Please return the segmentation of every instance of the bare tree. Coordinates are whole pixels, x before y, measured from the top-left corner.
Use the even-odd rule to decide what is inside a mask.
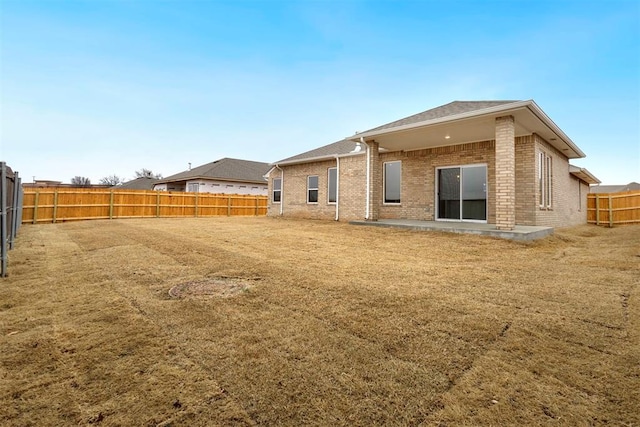
[[[90,186],[91,184],[90,179],[86,177],[78,176],[76,176],[71,179],[71,184],[76,186],[85,187]]]
[[[144,168],[135,172],[136,176],[136,178],[140,178],[144,177],[149,178],[162,179],[162,174],[154,174],[151,170]]]
[[[124,179],[114,174],[115,175],[111,175],[101,178],[99,182],[103,185],[107,185],[114,186],[119,185],[124,183]]]

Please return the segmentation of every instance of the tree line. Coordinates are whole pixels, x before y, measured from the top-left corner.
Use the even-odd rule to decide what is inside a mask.
[[[115,186],[120,185],[126,182],[125,178],[119,176],[115,174],[107,176],[100,179],[99,184],[104,185]],[[151,169],[142,168],[142,169],[135,171],[135,179],[144,177],[147,178],[162,179],[162,174],[158,173],[153,173]],[[89,178],[81,176],[74,176],[71,180],[71,184],[76,186],[85,187],[91,186],[91,182]]]

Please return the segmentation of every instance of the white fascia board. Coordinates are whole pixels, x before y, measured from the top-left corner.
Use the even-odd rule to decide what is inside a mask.
[[[342,158],[360,155],[366,154],[364,150],[359,152],[353,152],[342,154],[337,155],[335,154],[320,156],[305,158],[287,161],[280,162],[276,162],[269,165],[274,167],[279,166],[284,166],[322,161],[330,160],[338,158]]]
[[[581,168],[573,165],[569,165],[570,167],[570,174],[573,175],[589,184],[599,184],[602,182],[585,168]]]
[[[547,116],[541,108],[532,100],[527,102],[530,102],[529,108],[537,117],[557,135],[581,158],[586,157],[586,154],[580,150],[574,142],[555,124],[551,118]]]

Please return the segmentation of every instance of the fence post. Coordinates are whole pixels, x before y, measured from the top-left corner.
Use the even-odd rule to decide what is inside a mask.
[[[23,206],[23,194],[24,192],[21,185],[21,179],[19,178],[17,182],[20,189],[18,193],[18,201],[17,199],[18,213],[17,215],[18,219],[16,229],[16,234],[18,233],[17,232],[20,228],[22,224]]]
[[[611,194],[609,194],[608,198],[608,202],[609,220],[609,227],[613,227],[613,218],[612,199]]]
[[[54,199],[52,223],[55,223],[56,221],[57,216],[58,200],[58,191],[57,188],[54,192]]]
[[[0,181],[1,179],[0,188],[0,235],[1,243],[0,241],[1,261],[1,271],[0,273],[1,277],[6,277],[7,271],[7,226],[6,222],[7,218],[7,198],[6,194],[7,188],[7,179],[6,162],[0,162]]]
[[[156,193],[156,217],[159,217],[160,215],[160,193],[158,190]]]
[[[198,216],[198,202],[199,198],[198,197],[199,193],[195,193],[195,203],[194,214],[197,219]]]
[[[35,194],[34,201],[33,219],[32,223],[35,224],[37,224],[37,216],[38,212],[39,196],[40,190],[38,189]]]
[[[114,200],[114,190],[111,190],[110,194],[109,211],[109,219],[113,219]]]
[[[599,195],[597,194],[595,195],[596,205],[596,225],[600,225],[600,219],[599,200]]]
[[[14,172],[14,187],[13,204],[12,202],[13,210],[12,221],[10,235],[9,245],[9,249],[13,248],[15,237],[22,219],[21,215],[20,194],[22,190],[21,187],[21,180],[19,176],[18,172]]]

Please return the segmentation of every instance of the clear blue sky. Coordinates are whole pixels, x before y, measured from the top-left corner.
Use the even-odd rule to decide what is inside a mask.
[[[143,167],[165,176],[224,157],[272,162],[336,141],[344,137],[454,100],[533,99],[588,156],[572,163],[588,169],[607,185],[640,181],[640,2],[631,0],[573,1],[144,1],[60,1],[0,0],[0,156],[29,183],[33,177],[68,182],[74,175],[87,176],[94,183],[111,173],[129,179]]]

